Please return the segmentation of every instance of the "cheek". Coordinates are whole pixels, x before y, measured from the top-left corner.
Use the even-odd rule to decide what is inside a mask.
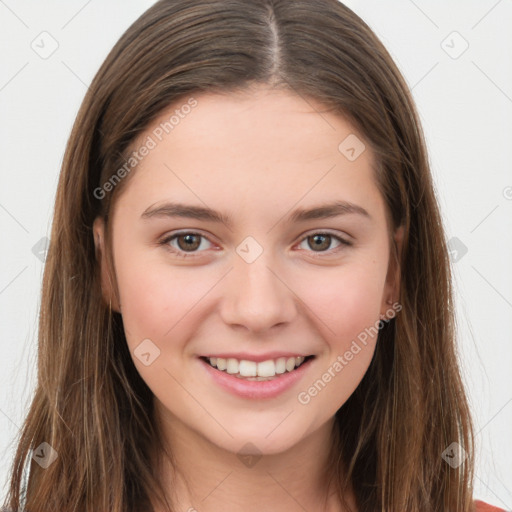
[[[178,304],[178,294],[175,287],[167,286],[165,282],[157,277],[151,268],[145,269],[127,261],[126,266],[120,265],[117,270],[117,275],[123,321],[129,344],[136,343],[138,339],[148,338],[153,339],[160,338],[164,329],[171,329],[173,319],[171,315],[166,315],[166,310],[172,310],[172,304]]]
[[[183,295],[187,289],[183,284],[175,281],[162,265],[150,260],[143,253],[135,251],[128,252],[128,248],[121,241],[116,248],[118,256],[116,260],[116,274],[124,326],[128,342],[131,348],[145,338],[153,339],[159,344],[165,332],[169,331],[178,320],[183,304]]]
[[[163,349],[179,349],[193,333],[194,320],[199,304],[203,305],[203,299],[219,280],[219,276],[211,271],[199,272],[197,268],[176,267],[142,257],[138,257],[135,252],[117,262],[116,271],[124,326],[128,343],[132,349],[142,340],[148,338],[153,340]]]
[[[305,385],[297,397],[298,401],[307,413],[315,417],[315,427],[333,415],[348,399],[360,383],[368,369],[374,353],[378,334],[380,308],[385,276],[383,266],[362,264],[339,268],[333,273],[316,278],[314,292],[309,294],[307,304],[318,316],[317,327],[322,331],[327,351],[315,373]]]
[[[341,345],[356,336],[366,328],[375,324],[379,317],[385,279],[385,272],[382,264],[375,262],[366,263],[361,259],[357,264],[342,266],[321,272],[316,271],[313,276],[301,276],[300,296],[322,324],[326,339],[330,340],[331,344]],[[315,285],[307,285],[308,282]]]
[[[185,272],[178,272],[169,266],[142,258],[138,258],[135,252],[129,256],[116,262],[116,273],[121,303],[122,319],[128,347],[134,363],[141,377],[156,395],[163,393],[170,396],[180,396],[180,386],[170,376],[169,372],[174,375],[176,371],[176,362],[185,348],[188,339],[193,336],[193,321],[194,306],[205,293],[205,284],[198,283]]]

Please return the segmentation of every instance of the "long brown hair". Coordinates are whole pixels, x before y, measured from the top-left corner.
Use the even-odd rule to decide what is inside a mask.
[[[165,107],[203,92],[229,92],[248,89],[252,84],[269,84],[315,100],[348,119],[361,132],[377,157],[376,179],[393,227],[405,226],[401,262],[400,314],[380,330],[374,359],[357,389],[336,414],[335,439],[329,473],[341,496],[345,483],[352,482],[359,511],[469,512],[472,508],[473,470],[473,427],[458,364],[450,266],[447,245],[430,172],[424,137],[410,91],[388,52],[369,27],[356,14],[336,0],[161,0],[144,13],[124,34],[108,56],[89,87],[67,145],[58,185],[50,245],[44,273],[40,315],[37,387],[18,442],[6,505],[16,511],[24,505],[28,512],[121,512],[152,511],[156,496],[163,505],[165,497],[154,468],[152,454],[163,446],[153,419],[152,394],[136,370],[128,350],[120,316],[103,299],[100,275],[92,232],[93,219],[101,215],[107,223],[115,197],[130,178],[126,178],[106,193],[98,191],[125,163],[132,144]],[[44,469],[30,457],[45,441],[58,453],[56,461]],[[452,442],[461,445],[469,457],[455,468],[441,456]]]

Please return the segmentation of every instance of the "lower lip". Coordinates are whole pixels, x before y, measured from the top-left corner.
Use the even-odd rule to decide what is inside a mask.
[[[200,358],[200,361],[213,380],[224,389],[240,397],[248,399],[268,399],[276,397],[290,388],[299,381],[308,369],[314,358],[311,358],[296,369],[291,372],[286,372],[277,376],[271,380],[263,381],[251,381],[236,377],[223,371],[217,370]]]

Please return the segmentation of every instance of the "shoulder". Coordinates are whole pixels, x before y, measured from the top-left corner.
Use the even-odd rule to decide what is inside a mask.
[[[479,500],[474,500],[475,506],[475,512],[506,512],[504,509],[493,506]]]

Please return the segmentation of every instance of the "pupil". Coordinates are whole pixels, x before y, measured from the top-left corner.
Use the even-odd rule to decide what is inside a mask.
[[[314,244],[315,248],[320,248],[324,249],[328,248],[330,236],[328,235],[315,235],[311,237],[309,237],[314,239]]]
[[[199,238],[195,235],[191,234],[186,234],[188,235],[182,235],[182,236],[178,238],[178,243],[180,240],[180,238],[185,240],[185,247],[181,247],[182,244],[179,243],[181,250],[182,249],[187,250],[196,249],[199,245],[196,240],[195,244],[193,240]]]
[[[197,236],[192,234],[183,235],[178,238],[178,242],[184,238],[186,247],[181,247],[182,243],[179,243],[180,247],[185,250],[193,250],[198,248]],[[327,249],[329,245],[330,235],[314,235],[308,238],[315,240],[313,245],[317,249]],[[196,238],[195,243],[193,242]]]

